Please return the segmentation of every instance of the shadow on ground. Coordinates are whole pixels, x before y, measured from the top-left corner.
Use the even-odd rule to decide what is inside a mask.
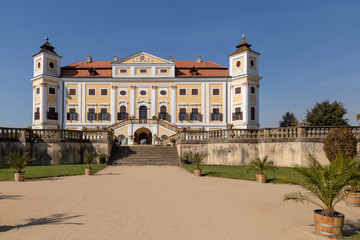
[[[0,200],[3,199],[20,200],[23,196],[21,195],[5,195],[0,193]]]
[[[24,228],[34,226],[38,226],[54,224],[66,224],[81,225],[84,223],[81,223],[65,222],[70,219],[81,217],[82,215],[67,216],[66,214],[54,214],[50,216],[42,218],[33,218],[24,220],[28,223],[11,226],[6,225],[0,226],[0,232],[6,232],[16,228]]]
[[[343,231],[343,236],[350,236],[355,234],[360,233],[360,219],[356,220],[358,221],[345,220]]]

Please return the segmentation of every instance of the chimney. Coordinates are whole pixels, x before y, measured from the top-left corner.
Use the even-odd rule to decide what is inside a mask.
[[[114,61],[118,61],[118,56],[114,56]]]
[[[198,56],[197,59],[197,63],[201,63],[201,56]]]
[[[92,57],[91,56],[87,56],[87,63],[91,63],[92,61]]]
[[[171,56],[170,55],[169,59],[172,63],[174,61],[173,58],[175,57]]]

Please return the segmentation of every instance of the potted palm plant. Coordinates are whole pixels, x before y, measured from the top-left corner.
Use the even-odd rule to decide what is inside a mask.
[[[351,181],[350,180],[349,185],[347,190],[347,194],[345,197],[345,201],[347,205],[356,207],[360,207],[360,179],[355,179]]]
[[[197,176],[202,176],[202,169],[200,169],[200,164],[202,161],[207,155],[206,153],[198,152],[192,154],[192,160],[194,161],[196,166],[194,170],[194,175]]]
[[[93,173],[93,169],[91,168],[91,164],[98,156],[99,155],[95,152],[90,153],[90,155],[85,149],[84,156],[84,161],[88,166],[89,167],[85,168],[85,175],[92,175]]]
[[[315,233],[321,236],[332,238],[337,238],[341,237],[344,223],[344,216],[342,213],[335,211],[334,206],[344,198],[346,194],[346,189],[348,185],[352,180],[360,177],[360,163],[354,159],[346,158],[340,155],[327,166],[322,166],[313,155],[309,155],[308,159],[309,163],[309,167],[305,168],[295,165],[294,170],[302,176],[302,180],[286,179],[281,180],[286,183],[300,186],[309,192],[308,193],[294,192],[284,195],[284,200],[292,200],[296,202],[309,202],[321,207],[318,209],[314,210]]]
[[[106,162],[108,158],[108,155],[104,153],[101,153],[97,155],[100,165],[101,164],[107,163]]]
[[[25,166],[29,165],[35,160],[37,159],[33,158],[30,158],[29,156],[29,152],[27,152],[24,154],[20,154],[20,152],[12,152],[14,153],[10,153],[10,157],[5,157],[5,159],[7,159],[10,166],[10,167],[15,169],[16,171],[14,174],[14,176],[15,182],[24,181],[25,172],[23,171],[25,167]]]
[[[262,159],[259,157],[258,157],[250,162],[250,165],[248,169],[247,168],[247,172],[251,170],[255,170],[256,172],[256,174],[257,182],[262,183],[266,183],[266,175],[265,171],[268,170],[275,172],[276,168],[273,161],[269,160],[269,158],[270,157],[266,156]]]

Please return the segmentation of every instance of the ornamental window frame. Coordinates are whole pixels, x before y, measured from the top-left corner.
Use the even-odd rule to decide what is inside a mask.
[[[212,88],[212,96],[221,96],[220,91],[221,93],[220,89],[221,88]],[[214,94],[214,90],[218,90],[218,94]]]
[[[88,93],[88,96],[96,96],[96,88],[88,88],[88,92],[87,90]],[[94,95],[90,94],[90,90],[94,90],[94,94],[92,94]]]
[[[187,96],[187,88],[179,88],[179,96]],[[185,94],[181,94],[181,90],[185,90]]]
[[[168,90],[165,88],[160,88],[158,92],[160,98],[161,97],[167,97],[168,95]],[[165,91],[166,93],[163,95],[161,95],[161,91]]]
[[[100,96],[108,96],[109,94],[108,88],[100,88]],[[106,95],[104,94],[101,93],[103,92],[101,91],[106,90]]]
[[[69,88],[69,96],[77,96],[77,89],[75,88]],[[72,89],[73,90],[75,91],[75,94],[71,94]]]
[[[138,96],[141,97],[148,97],[148,89],[144,88],[139,88],[138,92]],[[142,91],[145,91],[147,93],[143,95],[141,95],[141,93]]]
[[[191,96],[200,96],[200,93],[199,88],[191,88],[191,92],[190,90]],[[197,94],[193,94],[193,90],[197,90]]]

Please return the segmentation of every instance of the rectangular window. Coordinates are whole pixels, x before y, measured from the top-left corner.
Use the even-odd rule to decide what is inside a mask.
[[[100,111],[100,120],[103,121],[107,121],[108,119],[108,117],[107,108],[101,108]]]
[[[220,120],[219,116],[220,116],[219,112],[219,108],[213,108],[212,119],[212,121],[219,121]]]
[[[212,95],[217,96],[221,95],[220,94],[220,89],[216,88],[213,88],[212,91]]]
[[[140,73],[147,73],[147,69],[140,69]]]
[[[186,95],[186,89],[179,89],[179,95]]]
[[[179,111],[179,121],[185,121],[186,119],[186,108],[180,108]]]
[[[88,111],[88,119],[89,121],[93,121],[96,120],[95,108],[89,108]]]
[[[36,88],[36,94],[40,94],[40,88],[38,88],[40,87]]]
[[[56,92],[55,88],[51,87],[49,87],[49,94],[54,95],[55,95],[55,90]]]
[[[76,117],[76,109],[74,108],[69,108],[68,119],[68,120],[73,121],[77,120]]]
[[[233,113],[233,121],[239,120],[243,120],[242,111],[241,113],[241,109],[242,108],[238,107],[236,108],[235,109],[235,113]]]
[[[120,69],[120,73],[127,73],[127,69]]]
[[[47,118],[50,120],[58,120],[58,113],[54,111],[56,111],[57,110],[53,107],[49,107],[49,110],[47,114]]]
[[[167,69],[161,69],[160,72],[163,73],[167,73]]]
[[[76,89],[69,89],[69,95],[71,96],[76,95]]]
[[[88,89],[88,95],[91,96],[95,96],[96,93],[94,92],[96,92],[95,89]]]
[[[251,93],[254,94],[255,94],[255,87],[251,87]]]
[[[40,118],[40,108],[38,107],[36,107],[36,110],[34,114],[34,120],[39,120]]]
[[[255,120],[255,107],[251,107],[251,120]]]
[[[200,95],[199,94],[199,89],[191,89],[191,95],[196,96]]]
[[[235,90],[235,94],[241,94],[241,87],[236,87]]]
[[[101,96],[107,96],[108,94],[108,89],[101,89]]]
[[[190,119],[191,121],[198,120],[198,108],[192,108],[192,111],[190,115]]]

